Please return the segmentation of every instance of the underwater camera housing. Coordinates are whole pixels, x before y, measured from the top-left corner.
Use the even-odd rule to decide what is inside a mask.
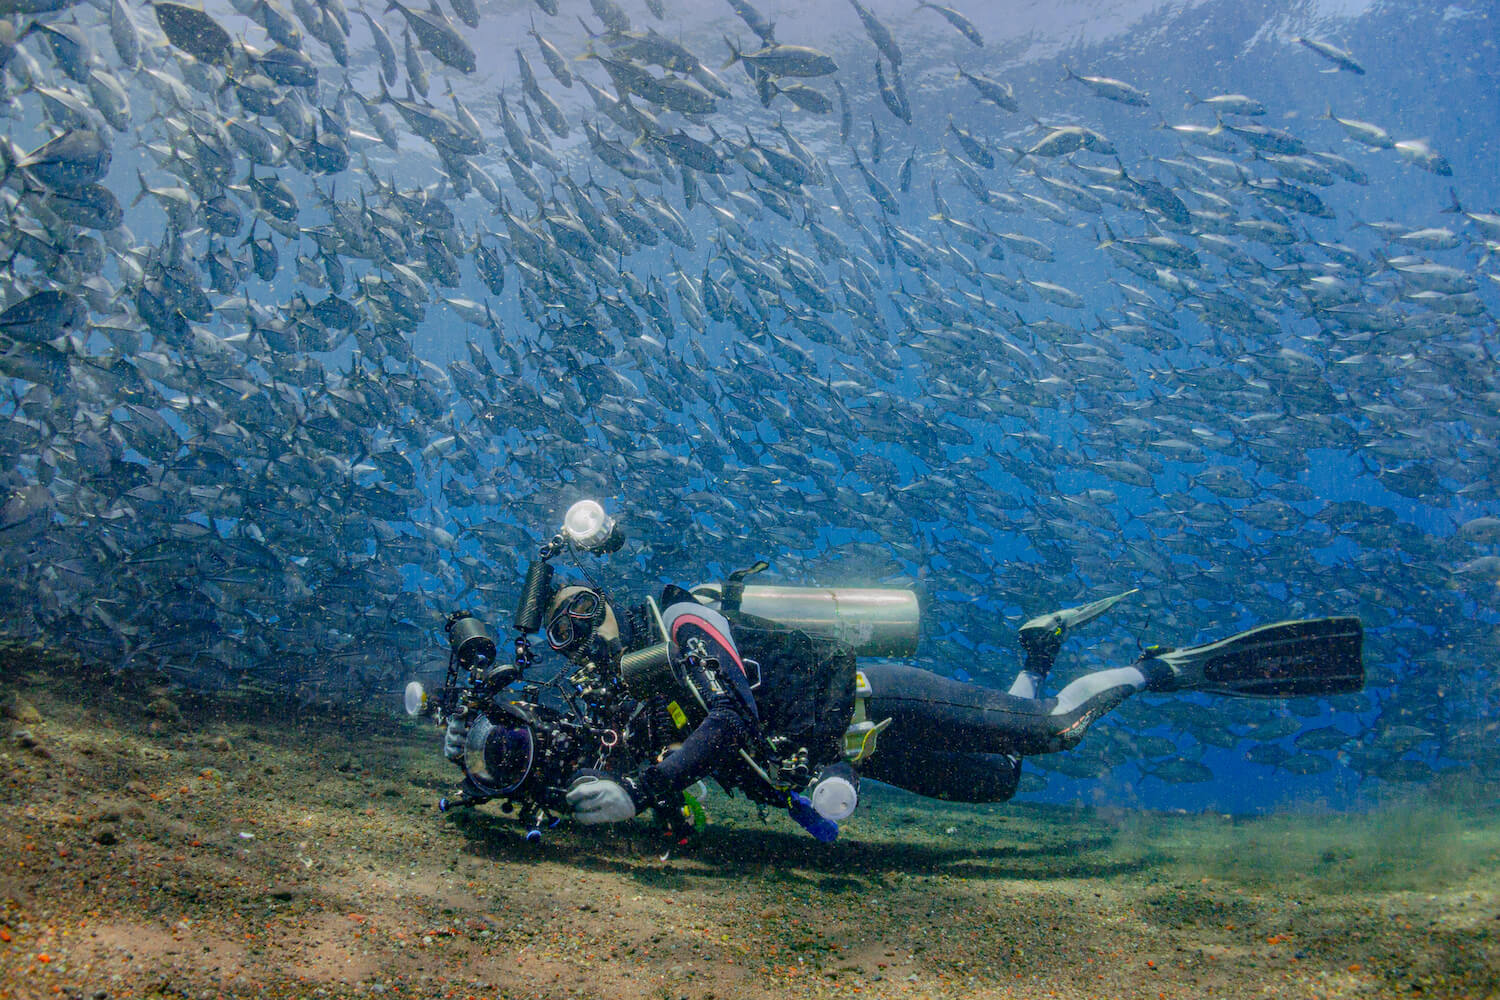
[[[567,784],[578,769],[605,761],[622,771],[641,766],[648,751],[630,723],[634,702],[608,672],[589,662],[545,684],[517,685],[533,658],[524,632],[516,637],[514,662],[494,662],[494,647],[485,624],[460,613],[448,619],[451,656],[448,682],[434,718],[442,724],[459,717],[466,721],[461,748],[448,748],[449,757],[463,770],[462,796],[438,801],[440,812],[502,799],[501,812],[514,814],[529,827],[526,837],[533,840],[566,811]]]
[[[449,755],[464,771],[461,798],[439,800],[439,809],[478,805],[498,797],[505,800],[503,812],[521,811],[537,827],[549,812],[563,812],[567,780],[583,763],[586,725],[539,700],[540,689],[532,684],[519,691],[507,690],[520,678],[531,657],[525,638],[517,639],[515,663],[496,662],[496,643],[487,625],[466,612],[454,612],[445,622],[450,648],[450,671],[436,715],[439,723],[462,717],[467,723],[460,755]],[[408,711],[413,703],[408,695]]]
[[[462,796],[438,802],[440,811],[502,799],[502,810],[530,823],[529,840],[540,836],[539,828],[566,811],[566,784],[577,769],[609,759],[623,768],[640,764],[638,740],[625,738],[634,704],[619,683],[591,662],[542,684],[518,685],[536,661],[528,637],[539,629],[542,612],[553,592],[551,559],[562,552],[605,554],[618,550],[626,538],[614,519],[594,500],[576,502],[567,512],[561,527],[529,567],[515,618],[514,655],[509,663],[499,659],[496,637],[486,623],[467,611],[453,611],[443,622],[450,653],[446,679],[440,695],[433,704],[419,681],[411,681],[405,692],[406,711],[413,715],[428,713],[442,726],[462,719],[462,729],[450,728],[451,742],[445,745],[447,757],[463,769]]]
[[[465,776],[465,790],[475,801],[499,797],[558,811],[563,808],[568,778],[581,764],[582,748],[559,714],[541,705],[524,701],[506,702],[494,701],[471,723],[465,743],[462,765]]]

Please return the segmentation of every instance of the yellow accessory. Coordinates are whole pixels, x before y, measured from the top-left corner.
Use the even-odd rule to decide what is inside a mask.
[[[851,763],[860,763],[876,751],[876,738],[892,721],[891,717],[874,723],[867,718],[865,700],[873,695],[873,690],[862,671],[856,671],[856,698],[853,716],[844,738],[844,758]]]

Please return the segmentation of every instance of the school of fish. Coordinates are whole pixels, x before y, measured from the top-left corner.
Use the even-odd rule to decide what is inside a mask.
[[[1017,663],[1014,627],[1027,616],[1137,585],[1144,593],[1098,632],[1097,661],[1128,663],[1138,640],[1182,644],[1256,622],[1357,613],[1367,626],[1367,692],[1308,704],[1140,699],[1049,768],[1089,778],[1131,759],[1162,782],[1208,781],[1203,747],[1237,748],[1249,762],[1301,776],[1344,767],[1371,781],[1430,782],[1438,771],[1500,765],[1493,695],[1500,649],[1500,386],[1495,355],[1500,213],[1457,197],[1468,177],[1431,145],[1318,104],[1287,125],[1253,93],[1167,94],[1066,63],[1039,106],[1010,82],[1001,43],[956,8],[924,2],[896,15],[849,0],[863,36],[779,38],[774,19],[743,0],[727,0],[713,34],[682,41],[662,0],[539,0],[503,53],[479,40],[489,13],[475,0],[348,7],[344,1],[0,0],[4,284],[0,289],[1,630],[197,687],[325,702],[390,699],[410,675],[442,666],[441,615],[460,606],[507,626],[525,567],[571,500],[592,495],[621,515],[632,544],[601,570],[622,593],[713,578],[765,557],[785,582],[916,585],[924,595],[924,663],[1003,685]],[[1374,163],[1456,186],[1446,211],[1361,221],[1343,207]],[[1359,86],[1378,72],[1332,41],[1286,36],[1312,80]]]

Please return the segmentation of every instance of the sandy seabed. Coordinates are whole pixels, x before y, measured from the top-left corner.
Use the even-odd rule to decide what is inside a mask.
[[[442,816],[433,807],[458,774],[440,758],[441,732],[425,722],[244,699],[196,697],[149,679],[110,678],[31,648],[6,647],[0,662],[0,997],[175,998],[257,997],[526,998],[1035,998],[1500,997],[1500,816],[1494,786],[1425,788],[1371,814],[1241,818],[1034,806],[957,806],[875,789],[835,845],[819,845],[780,815],[763,822],[741,799],[709,798],[710,826],[694,845],[673,852],[646,821],[598,831],[563,824],[534,846],[495,808]]]

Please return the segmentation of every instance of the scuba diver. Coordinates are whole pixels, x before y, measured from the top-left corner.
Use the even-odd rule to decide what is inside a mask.
[[[1135,664],[1088,673],[1047,697],[1043,687],[1065,640],[1136,590],[1032,618],[1019,629],[1024,665],[1006,692],[889,660],[915,653],[918,620],[915,593],[893,589],[764,587],[745,583],[765,562],[693,591],[669,584],[657,599],[626,606],[593,580],[554,586],[549,558],[562,550],[613,551],[624,537],[598,505],[584,500],[571,509],[561,531],[529,569],[516,624],[517,664],[490,667],[482,658],[474,676],[496,678],[487,699],[469,697],[465,711],[447,696],[445,755],[465,771],[465,806],[500,796],[534,810],[534,835],[550,813],[586,824],[622,822],[651,809],[677,833],[690,811],[684,792],[707,777],[762,804],[780,806],[820,840],[831,840],[857,804],[860,774],[927,797],[966,802],[1001,802],[1015,795],[1024,756],[1066,751],[1079,743],[1090,725],[1136,693],[1183,691],[1276,698],[1357,692],[1364,684],[1361,623],[1352,616],[1281,622],[1187,649],[1147,647]],[[574,710],[572,718],[544,711],[536,684],[517,697],[503,693],[533,661],[527,635],[540,631],[573,672],[557,687]],[[461,612],[448,622],[457,659],[479,626]],[[858,656],[886,657],[860,664]]]

